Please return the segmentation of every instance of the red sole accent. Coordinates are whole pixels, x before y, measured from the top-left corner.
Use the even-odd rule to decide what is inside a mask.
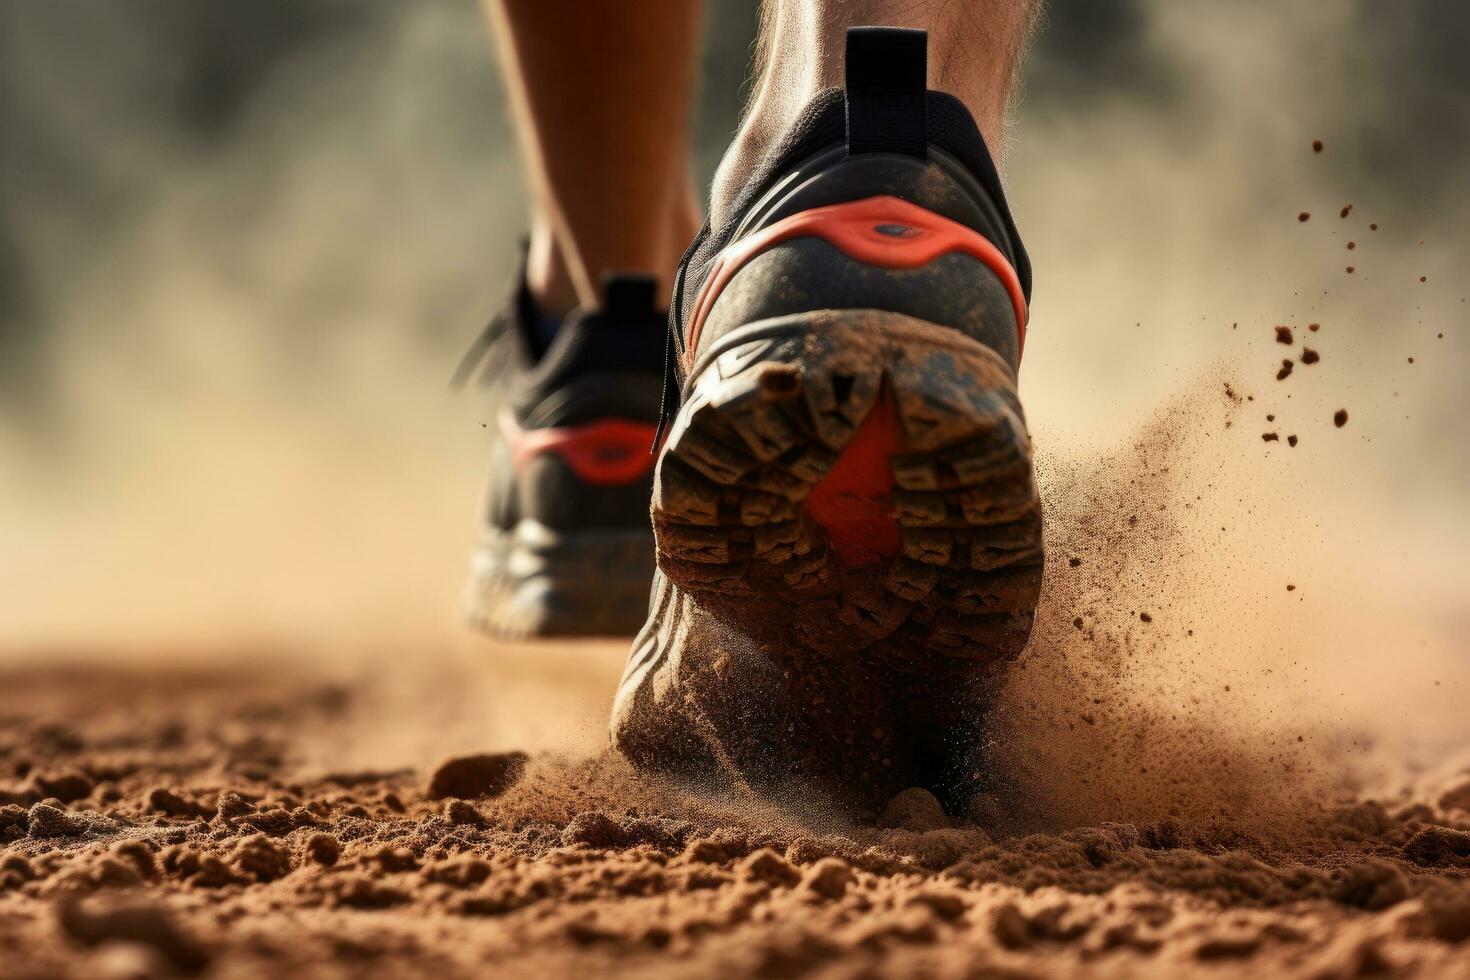
[[[894,479],[888,457],[904,451],[904,438],[893,398],[886,387],[865,420],[826,476],[812,490],[806,500],[806,509],[823,528],[842,561],[851,568],[891,560],[900,550],[900,532],[892,501]]]
[[[1011,300],[1016,318],[1019,350],[1023,349],[1029,312],[1017,273],[1000,250],[976,231],[912,203],[885,195],[804,211],[788,217],[726,248],[719,254],[696,299],[687,330],[686,351],[693,358],[704,323],[719,294],[739,269],[764,250],[793,238],[818,237],[859,262],[884,268],[909,269],[924,265],[942,255],[958,251],[978,259],[1000,278]]]
[[[656,431],[653,425],[616,418],[603,419],[582,425],[541,429],[522,429],[508,413],[502,413],[499,420],[500,431],[511,448],[513,465],[519,471],[534,457],[545,452],[559,456],[581,481],[595,485],[626,485],[638,481],[652,469],[656,458],[651,451]]]

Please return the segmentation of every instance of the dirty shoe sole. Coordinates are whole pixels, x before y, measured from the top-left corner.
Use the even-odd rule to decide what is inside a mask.
[[[934,656],[967,661],[976,669],[1018,655],[1029,635],[1042,578],[1042,525],[1028,436],[1011,368],[989,348],[954,330],[888,311],[829,310],[759,321],[723,337],[694,367],[689,395],[672,428],[655,476],[652,514],[660,570],[691,601],[763,642],[834,654],[859,650],[897,670],[932,668]]]
[[[558,636],[628,636],[637,632],[647,615],[649,585],[654,567],[652,538],[646,529],[588,529],[558,532],[532,519],[523,519],[510,531],[486,528],[471,558],[470,578],[463,600],[465,619],[472,628],[501,639]]]

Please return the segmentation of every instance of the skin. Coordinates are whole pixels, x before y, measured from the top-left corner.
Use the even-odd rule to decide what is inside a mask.
[[[716,225],[758,161],[783,134],[811,98],[824,89],[843,86],[845,32],[849,26],[878,25],[926,29],[928,36],[928,86],[957,96],[971,112],[994,153],[1004,151],[1005,122],[1023,52],[1035,30],[1034,4],[1029,0],[766,0],[755,62],[756,82],[741,128],[717,171],[712,192],[712,212]]]
[[[701,8],[697,0],[485,0],[509,91],[531,197],[531,229],[526,278],[532,295],[544,313],[559,316],[576,306],[597,307],[601,275],[612,270],[655,274],[667,293],[682,252],[697,231],[700,219],[689,166],[689,118],[698,49]]]
[[[697,232],[698,214],[688,161],[689,115],[701,10],[698,0],[565,0],[486,0],[508,83],[531,192],[531,234],[527,273],[531,294],[547,314],[562,314],[577,305],[597,306],[599,276],[610,269],[656,274],[666,292],[684,248]],[[765,0],[752,95],[740,129],[716,172],[711,195],[711,218],[717,226],[753,168],[817,92],[842,85],[844,36],[848,26],[881,25],[922,28],[928,31],[929,87],[953,93],[968,106],[995,153],[1004,151],[1005,122],[1019,62],[1035,26],[1033,0]]]

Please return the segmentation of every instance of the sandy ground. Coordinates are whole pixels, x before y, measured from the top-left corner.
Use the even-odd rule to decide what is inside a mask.
[[[1312,2],[1228,10],[1201,2],[1150,5],[1148,36],[1183,81],[1168,111],[1103,100],[1028,120],[1011,165],[1038,266],[1052,269],[1028,341],[1026,395],[1049,496],[1047,581],[1034,642],[1008,682],[981,753],[1002,775],[995,794],[950,817],[911,793],[872,827],[742,797],[712,799],[641,777],[604,752],[607,710],[627,643],[499,647],[438,635],[462,568],[489,411],[445,406],[450,353],[405,325],[457,323],[486,299],[483,269],[509,266],[520,200],[505,131],[465,129],[485,112],[483,40],[472,10],[419,4],[399,42],[284,76],[228,145],[153,153],[129,125],[97,126],[96,99],[62,88],[42,102],[79,161],[124,188],[144,169],[170,190],[110,237],[106,222],[38,220],[25,241],[96,245],[98,274],[68,246],[37,251],[39,309],[55,313],[65,453],[32,466],[8,441],[0,450],[0,577],[0,977],[539,975],[1470,977],[1470,657],[1466,649],[1462,199],[1414,180],[1420,213],[1395,215],[1350,121],[1365,107],[1302,51],[1343,49],[1356,7]],[[1410,72],[1408,127],[1441,105]],[[1411,139],[1377,163],[1430,162]],[[76,80],[39,57],[36,78]],[[367,94],[356,109],[328,92]]]
[[[591,727],[576,750],[519,754],[496,742],[488,718],[471,725],[475,704],[499,703],[527,718],[550,710],[567,726],[594,725],[618,665],[616,645],[498,650],[496,661],[444,658],[393,669],[328,670],[265,654],[182,664],[10,667],[0,682],[0,976],[19,977],[366,975],[575,974],[988,977],[1257,975],[1303,977],[1470,976],[1470,769],[1457,770],[1415,798],[1332,806],[1293,832],[1259,835],[1164,820],[1019,834],[995,804],[953,822],[921,795],[894,803],[878,827],[798,819],[748,800],[702,798],[640,777],[596,749]],[[487,738],[488,757],[455,766],[362,767],[363,759],[414,759],[428,742],[469,747],[472,730]]]

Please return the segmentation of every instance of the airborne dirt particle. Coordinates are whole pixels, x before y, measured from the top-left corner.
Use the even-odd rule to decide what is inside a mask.
[[[1324,147],[1322,140],[1318,139],[1314,139],[1312,143],[1312,148],[1314,153],[1320,153],[1323,151]]]
[[[1300,359],[1302,363],[1308,365],[1317,363],[1320,359],[1319,353],[1313,349],[1304,347]]]
[[[1354,205],[1350,203],[1340,209],[1340,218],[1346,218],[1353,209]]]
[[[1291,328],[1285,325],[1279,325],[1274,328],[1276,342],[1290,346],[1293,342],[1293,334]]]
[[[1307,222],[1310,218],[1310,213],[1306,211],[1303,211],[1298,214],[1298,222]]]
[[[1262,440],[1266,442],[1278,441],[1279,437],[1278,433],[1274,432],[1266,432],[1261,435]]]
[[[1276,375],[1276,380],[1280,381],[1290,376],[1293,370],[1294,364],[1290,359],[1282,359],[1281,366]]]
[[[1312,332],[1318,332],[1320,328],[1320,323],[1310,323],[1307,328]]]
[[[1294,434],[1290,434],[1287,438],[1288,445],[1291,447],[1295,447],[1298,442],[1298,436]]]
[[[1343,427],[1348,422],[1348,412],[1344,409],[1339,409],[1334,413],[1333,420],[1335,426],[1339,428]]]

